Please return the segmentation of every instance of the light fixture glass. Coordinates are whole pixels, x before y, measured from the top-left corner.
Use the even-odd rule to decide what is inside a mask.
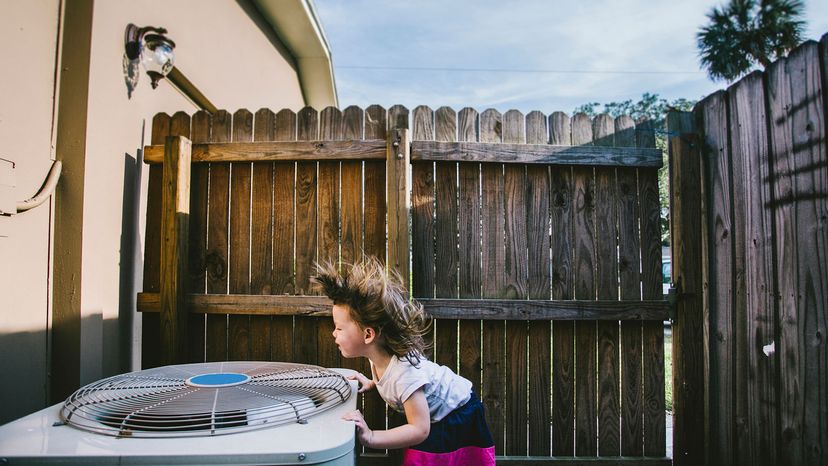
[[[152,89],[156,88],[159,80],[163,79],[173,68],[175,59],[174,51],[175,43],[164,35],[168,32],[165,28],[147,27],[138,27],[130,23],[127,27],[125,33],[125,51],[123,61],[123,70],[129,98],[137,85],[140,74],[139,63],[143,66],[151,80]]]

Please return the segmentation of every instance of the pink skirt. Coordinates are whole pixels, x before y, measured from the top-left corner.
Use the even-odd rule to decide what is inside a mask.
[[[406,466],[430,466],[434,465],[447,466],[495,466],[495,449],[493,439],[486,423],[483,406],[473,391],[471,397],[463,406],[457,408],[440,421],[431,424],[429,436],[425,441],[406,450],[402,464]]]

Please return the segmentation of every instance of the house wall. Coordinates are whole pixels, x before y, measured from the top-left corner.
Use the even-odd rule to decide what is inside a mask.
[[[153,91],[143,71],[137,88],[129,100],[122,72],[123,38],[126,24],[162,26],[176,43],[176,67],[218,107],[233,111],[239,108],[300,108],[305,104],[293,60],[247,2],[218,2],[141,0],[137,1],[46,0],[35,2],[3,2],[0,18],[0,50],[4,63],[20,63],[20,73],[4,73],[0,111],[0,155],[17,163],[17,195],[22,199],[35,193],[54,158],[64,161],[64,170],[51,213],[48,204],[28,213],[0,220],[0,253],[0,277],[0,373],[22,381],[18,385],[0,384],[0,424],[58,401],[79,386],[106,376],[140,368],[140,318],[135,316],[135,294],[141,286],[147,167],[135,161],[140,147],[149,141],[152,116],[158,112],[194,111],[198,109],[166,82]],[[61,7],[70,14],[59,41],[59,24],[67,18]],[[30,400],[24,403],[7,403],[11,400]],[[92,37],[86,43],[77,37]]]

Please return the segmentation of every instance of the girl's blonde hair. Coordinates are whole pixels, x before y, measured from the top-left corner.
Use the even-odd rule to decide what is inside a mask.
[[[380,338],[380,342],[389,353],[408,360],[411,364],[417,366],[427,347],[424,336],[430,328],[431,320],[420,303],[406,298],[406,292],[399,274],[394,271],[386,273],[384,265],[375,258],[369,258],[351,265],[344,264],[341,274],[332,263],[317,264],[317,275],[310,280],[335,304],[346,305],[350,308],[351,318],[362,328],[374,328]]]

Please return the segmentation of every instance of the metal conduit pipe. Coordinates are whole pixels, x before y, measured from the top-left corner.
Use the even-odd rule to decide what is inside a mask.
[[[40,205],[53,194],[61,174],[62,168],[62,161],[55,161],[52,166],[43,185],[36,195],[23,201],[18,201],[16,208],[18,213],[24,212],[34,208]]]

